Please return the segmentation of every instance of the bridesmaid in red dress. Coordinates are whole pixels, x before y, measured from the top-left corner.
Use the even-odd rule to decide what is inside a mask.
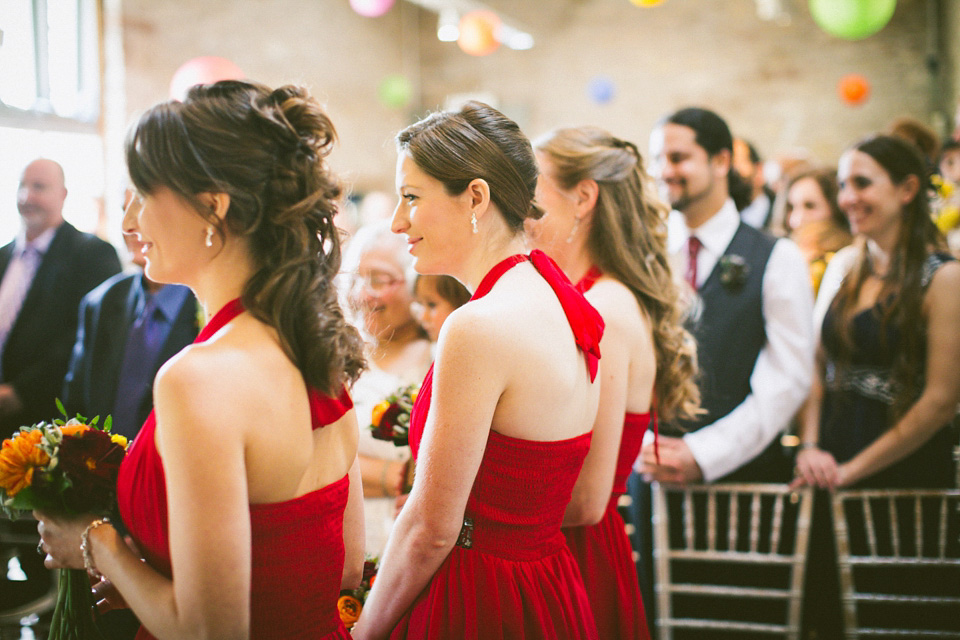
[[[541,220],[527,223],[530,242],[553,257],[604,318],[606,327],[601,345],[603,356],[600,367],[601,397],[590,449],[564,517],[564,534],[582,573],[601,639],[650,638],[629,541],[616,504],[626,490],[626,479],[638,455],[645,432],[657,416],[688,416],[697,409],[698,393],[692,378],[696,368],[693,341],[680,324],[677,297],[665,248],[666,207],[661,203],[635,146],[594,127],[555,130],[534,143],[541,172],[537,189],[537,201],[547,212]]]
[[[435,363],[425,380],[414,409],[409,439],[418,464],[414,487],[394,526],[375,585],[353,634],[358,638],[597,638],[597,634],[579,571],[560,531],[562,517],[587,450],[600,390],[594,383],[603,321],[543,252],[524,255],[523,223],[542,214],[533,204],[537,173],[533,151],[517,125],[487,105],[471,101],[458,112],[438,112],[398,134],[397,188],[400,196],[392,227],[407,236],[418,273],[453,275],[474,292],[472,300],[449,315],[440,332]]]
[[[340,189],[324,160],[336,138],[331,121],[301,87],[286,86],[275,90],[247,82],[229,81],[193,88],[184,102],[159,103],[140,119],[126,145],[128,171],[139,196],[123,218],[124,231],[145,243],[146,273],[153,281],[190,285],[210,320],[196,341],[161,368],[154,385],[155,409],[129,450],[120,472],[118,495],[121,516],[145,562],[125,542],[116,524],[87,517],[66,521],[43,517],[40,527],[50,567],[83,567],[104,577],[142,622],[139,638],[349,638],[335,607],[341,585],[358,585],[362,568],[363,523],[357,452],[358,425],[344,385],[356,377],[363,365],[359,335],[343,319],[332,281],[340,264],[339,236],[333,222]]]

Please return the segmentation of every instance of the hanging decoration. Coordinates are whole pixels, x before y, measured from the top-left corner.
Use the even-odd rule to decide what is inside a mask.
[[[630,0],[631,4],[632,4],[638,7],[653,7],[661,4],[666,0]]]
[[[211,56],[202,56],[190,60],[181,65],[174,73],[169,88],[169,94],[171,99],[182,101],[191,87],[196,85],[213,83],[221,80],[244,79],[246,74],[232,61],[223,57]]]
[[[591,99],[598,104],[605,104],[611,101],[614,97],[616,92],[616,88],[612,80],[605,76],[600,75],[592,77],[588,85],[588,93]]]
[[[382,104],[387,107],[393,109],[399,109],[408,105],[412,99],[413,93],[413,87],[409,80],[402,74],[393,74],[384,78],[381,82],[378,88],[378,96]]]
[[[838,94],[845,103],[851,106],[858,106],[864,103],[868,99],[870,92],[870,82],[862,75],[854,73],[843,76],[839,81],[837,87]]]
[[[837,37],[849,40],[858,40],[866,38],[880,31],[890,21],[896,6],[896,0],[809,0],[809,10],[815,22],[826,32]]]
[[[496,50],[501,45],[496,36],[501,23],[500,19],[494,12],[485,10],[476,10],[465,14],[460,18],[458,44],[463,51],[473,56],[485,56]]]
[[[396,0],[350,0],[350,7],[358,14],[365,17],[374,18],[382,16],[390,10],[394,4]]]

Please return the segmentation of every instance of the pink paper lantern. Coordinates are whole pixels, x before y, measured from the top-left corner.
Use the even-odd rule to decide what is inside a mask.
[[[379,17],[388,12],[395,2],[395,0],[350,0],[350,6],[359,15],[372,18]]]
[[[225,58],[213,56],[203,56],[192,59],[181,65],[173,75],[170,86],[170,98],[176,100],[183,100],[191,87],[200,84],[210,84],[221,80],[242,79],[246,78],[243,71],[233,62]]]

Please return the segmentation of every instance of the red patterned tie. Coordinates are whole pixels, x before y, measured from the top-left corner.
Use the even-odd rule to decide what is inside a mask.
[[[697,281],[697,262],[698,254],[703,245],[697,237],[691,235],[688,240],[688,265],[686,275],[686,280],[694,290],[698,290]]]

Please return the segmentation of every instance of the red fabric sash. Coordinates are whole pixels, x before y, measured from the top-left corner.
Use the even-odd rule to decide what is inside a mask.
[[[566,276],[553,260],[540,250],[533,250],[528,257],[518,254],[505,259],[493,267],[483,279],[470,300],[477,299],[487,294],[503,273],[519,263],[529,260],[554,291],[565,313],[574,335],[576,344],[585,354],[591,381],[595,381],[600,355],[599,343],[604,329],[604,322],[601,316],[586,300],[581,292],[577,291]]]

